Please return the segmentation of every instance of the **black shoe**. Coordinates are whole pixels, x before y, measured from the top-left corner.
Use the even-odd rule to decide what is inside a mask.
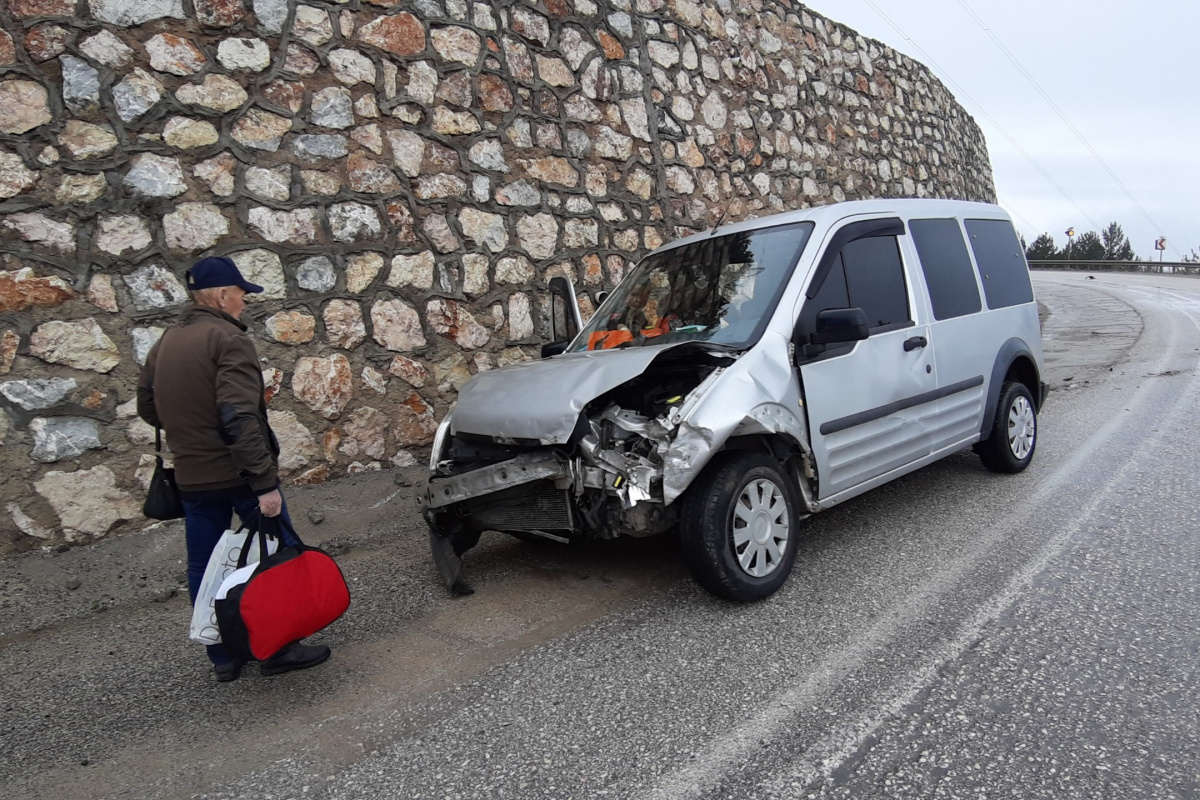
[[[239,678],[243,662],[235,660],[228,662],[213,665],[218,682],[228,682],[236,680]]]
[[[266,660],[261,662],[260,671],[263,676],[276,675],[295,670],[310,668],[326,661],[331,655],[330,649],[325,646],[310,646],[302,645],[297,642],[287,646]]]

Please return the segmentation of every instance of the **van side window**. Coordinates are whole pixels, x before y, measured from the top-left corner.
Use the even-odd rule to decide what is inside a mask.
[[[978,312],[982,306],[974,269],[957,219],[914,219],[909,222],[909,228],[919,257],[932,304],[934,317],[939,321]]]
[[[1033,293],[1027,265],[1022,248],[1011,223],[1006,220],[967,219],[965,225],[981,275],[988,307],[993,309],[1033,302]]]
[[[895,236],[880,236],[860,239],[845,245],[816,294],[804,304],[801,312],[799,330],[805,333],[814,332],[816,316],[822,310],[834,308],[860,307],[865,312],[873,332],[885,328],[911,325],[907,288],[897,240]]]

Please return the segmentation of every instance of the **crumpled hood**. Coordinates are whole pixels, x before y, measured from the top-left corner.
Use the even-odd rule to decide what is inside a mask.
[[[567,442],[584,407],[595,398],[641,374],[663,352],[677,345],[565,354],[550,359],[523,363],[478,374],[461,389],[452,414],[451,432],[537,440],[545,444],[561,444]]]

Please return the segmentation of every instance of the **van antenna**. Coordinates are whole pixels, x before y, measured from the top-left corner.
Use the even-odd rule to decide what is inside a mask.
[[[733,199],[731,198],[722,211],[712,229],[712,233],[710,234],[710,238],[714,236],[726,216],[731,205],[732,205]]]

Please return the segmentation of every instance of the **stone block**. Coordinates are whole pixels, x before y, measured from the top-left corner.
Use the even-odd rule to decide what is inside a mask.
[[[102,22],[122,27],[133,27],[156,19],[169,18],[185,19],[182,0],[87,0],[93,17]]]
[[[366,239],[378,238],[382,233],[382,226],[377,213],[373,207],[357,202],[333,203],[328,210],[328,217],[331,231],[335,241],[345,243]]]
[[[286,279],[281,259],[276,253],[265,249],[253,249],[230,254],[229,258],[234,261],[242,275],[249,281],[263,287],[265,291],[246,297],[251,302],[284,299],[287,295]]]
[[[345,156],[348,152],[346,138],[338,134],[299,134],[291,140],[292,150],[297,157],[305,161],[313,162],[325,159],[340,158]]]
[[[349,362],[343,354],[335,354],[327,358],[303,357],[298,360],[295,366],[292,382],[294,396],[311,410],[326,419],[335,419],[346,407],[353,395],[353,378]]]
[[[89,303],[98,308],[115,314],[120,310],[113,287],[111,275],[94,275],[90,280],[86,294],[86,298]]]
[[[358,302],[342,299],[334,299],[327,304],[323,312],[323,318],[329,345],[351,351],[366,339],[366,331],[361,308]]]
[[[134,54],[133,50],[123,43],[117,36],[107,29],[102,29],[95,34],[82,41],[80,45],[81,52],[92,60],[112,69],[120,69],[126,66],[132,59]]]
[[[286,471],[300,470],[319,457],[320,449],[309,429],[301,423],[295,412],[268,410],[268,421],[280,444],[279,469]]]
[[[36,276],[32,268],[25,267],[14,271],[0,271],[0,312],[11,312],[22,311],[31,307],[51,307],[59,305],[76,296],[69,284],[56,276]]]
[[[135,361],[140,366],[144,365],[151,349],[158,341],[166,330],[161,326],[149,326],[147,327],[135,327],[130,331]]]
[[[202,71],[207,64],[207,59],[195,44],[185,38],[166,33],[159,33],[145,42],[145,47],[150,60],[150,64],[155,70],[179,76],[189,76]]]
[[[315,47],[325,44],[333,38],[333,28],[327,9],[301,4],[297,6],[293,22],[292,33],[295,37]]]
[[[392,260],[390,273],[386,281],[387,285],[394,288],[405,286],[413,286],[419,289],[427,290],[432,288],[435,263],[435,256],[430,250],[414,255],[397,255]]]
[[[410,352],[427,344],[421,325],[420,317],[416,309],[399,299],[377,301],[372,307],[371,314],[374,341],[389,350],[399,352]]]
[[[159,156],[152,153],[140,153],[131,159],[131,167],[123,178],[125,186],[144,197],[159,198],[175,197],[187,191],[187,187],[181,166],[176,158]]]
[[[386,448],[388,425],[388,417],[376,408],[362,407],[351,413],[342,427],[342,439],[337,451],[352,458],[364,457],[375,459],[383,458]]]
[[[398,56],[412,56],[420,53],[426,49],[425,28],[415,16],[406,13],[380,17],[359,28],[355,37],[360,41]]]
[[[448,338],[464,350],[474,350],[487,344],[490,339],[490,334],[472,315],[465,304],[442,298],[435,298],[426,304],[426,318],[432,330]]]
[[[475,243],[484,247],[493,253],[499,253],[507,247],[509,239],[504,219],[501,215],[481,211],[471,207],[464,207],[459,214],[459,221],[463,234]]]
[[[429,371],[422,363],[408,357],[397,355],[393,359],[389,367],[389,372],[405,381],[415,388],[423,388],[431,377]]]
[[[264,324],[266,331],[271,338],[278,342],[289,345],[298,345],[312,341],[315,335],[315,318],[308,314],[295,310],[288,310],[276,313],[267,319]]]
[[[287,165],[276,168],[248,167],[245,173],[245,183],[248,190],[261,198],[280,202],[284,202],[291,198],[291,168]]]
[[[271,152],[278,150],[283,136],[291,130],[292,123],[290,119],[253,107],[234,124],[231,134],[234,140],[246,147]]]
[[[380,395],[386,395],[388,379],[385,375],[369,365],[365,365],[360,374],[360,379],[365,387],[370,389]]]
[[[290,211],[279,211],[263,207],[252,207],[248,213],[248,220],[251,228],[266,240],[275,243],[289,243],[295,245],[306,245],[316,243],[319,238],[319,223],[315,208],[300,208]]]
[[[401,187],[398,180],[392,170],[386,166],[378,163],[361,153],[352,153],[347,161],[347,176],[351,189],[357,192],[372,194],[389,194],[399,191]]]
[[[4,229],[16,231],[24,241],[44,246],[61,253],[73,253],[76,247],[75,243],[76,229],[73,224],[58,221],[37,212],[10,214],[3,222]]]
[[[303,289],[316,292],[326,292],[332,290],[336,285],[336,272],[330,259],[324,256],[313,256],[301,262],[296,268],[296,276],[298,285]]]
[[[172,250],[189,253],[214,247],[221,238],[229,233],[230,229],[229,221],[215,205],[203,203],[182,203],[177,206],[175,211],[163,217],[164,236],[167,247]]]
[[[347,86],[353,86],[359,83],[366,83],[374,87],[376,80],[376,69],[374,64],[368,57],[357,51],[342,48],[331,51],[328,57],[332,72],[337,80]]]
[[[431,407],[414,391],[393,412],[391,428],[398,446],[405,447],[424,445],[431,443],[438,426],[438,422]]]
[[[47,92],[40,84],[23,80],[11,80],[0,83],[0,133],[15,134],[22,134],[49,122],[53,119],[49,109]]]
[[[354,293],[360,293],[369,288],[384,265],[384,259],[381,254],[374,252],[366,252],[351,255],[347,257],[346,277],[347,290]]]
[[[61,525],[69,539],[76,538],[81,534],[94,537],[104,536],[116,525],[122,522],[140,518],[141,503],[126,492],[117,488],[114,473],[106,466],[101,465],[88,470],[79,470],[72,472],[50,471],[34,482],[34,488],[50,505],[58,516]]]
[[[33,448],[29,456],[34,460],[43,463],[50,463],[77,457],[90,449],[98,449],[102,447],[99,437],[99,430],[96,421],[88,418],[67,417],[39,418],[32,419],[29,425],[29,430],[33,438]]]
[[[195,105],[223,112],[229,112],[240,108],[248,99],[248,95],[241,85],[227,76],[215,74],[207,74],[201,84],[190,83],[180,86],[175,93],[176,99],[181,103]]]
[[[481,47],[481,40],[478,34],[467,28],[455,26],[433,29],[430,36],[433,48],[445,61],[461,63],[469,67],[475,67],[478,61]]]
[[[58,141],[74,159],[83,159],[106,156],[115,150],[118,144],[118,140],[109,127],[75,120],[68,120],[62,131],[58,135]]]
[[[214,27],[230,27],[241,21],[246,16],[246,9],[242,0],[193,0],[197,19],[204,25]]]
[[[81,112],[99,104],[100,98],[99,72],[85,61],[69,55],[63,55],[60,59],[62,79],[62,93],[64,102],[68,109],[74,112]]]
[[[187,302],[188,296],[183,285],[173,272],[159,264],[147,264],[127,275],[123,276],[123,280],[131,292],[134,304],[140,310],[146,310],[176,306]]]
[[[150,111],[163,97],[164,87],[157,79],[139,67],[135,67],[133,71],[112,87],[112,96],[118,115],[123,122],[129,123]]]
[[[72,378],[47,378],[0,382],[0,394],[17,406],[27,411],[43,410],[52,407],[60,402],[71,392],[77,388],[77,382]]]
[[[194,149],[207,147],[216,143],[219,139],[219,134],[215,126],[208,121],[193,119],[185,117],[172,117],[165,125],[163,131],[163,139],[168,145],[180,149]]]
[[[218,46],[217,59],[223,67],[231,71],[261,72],[270,66],[271,58],[270,48],[265,41],[255,38],[229,38],[222,40]]]
[[[351,95],[348,90],[342,87],[328,87],[317,92],[313,95],[310,112],[310,120],[315,126],[337,129],[344,129],[350,127],[354,124],[354,119]]]

